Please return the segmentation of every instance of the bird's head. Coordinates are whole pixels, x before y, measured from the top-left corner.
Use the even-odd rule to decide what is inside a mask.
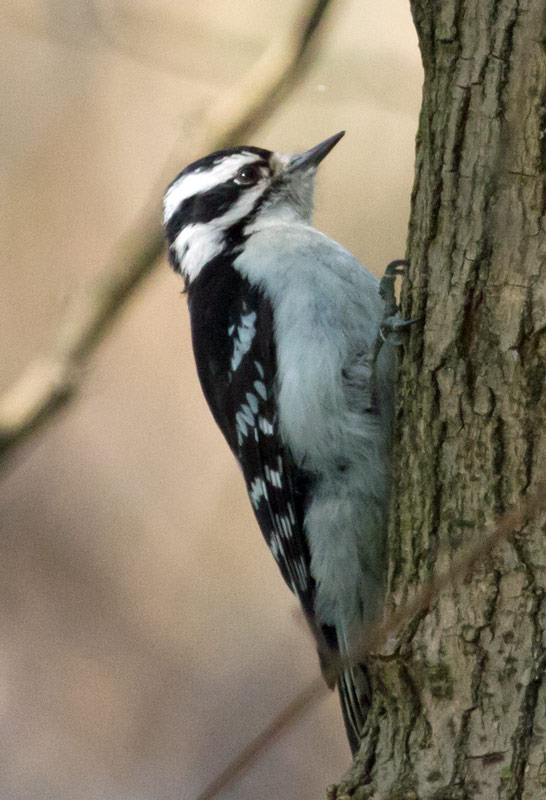
[[[220,254],[237,251],[248,235],[266,225],[310,221],[313,207],[314,179],[318,165],[345,133],[340,132],[305,152],[289,155],[254,147],[236,147],[215,152],[187,166],[170,185],[165,193],[163,221],[169,246],[169,257],[174,268],[182,273],[189,285],[205,265]]]

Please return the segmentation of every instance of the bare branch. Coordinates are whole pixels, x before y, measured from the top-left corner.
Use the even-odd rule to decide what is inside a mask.
[[[321,697],[326,695],[329,691],[322,677],[317,677],[304,688],[280,713],[263,731],[259,733],[251,743],[239,753],[236,757],[198,796],[195,800],[213,800],[238,777],[245,772],[273,741]]]
[[[158,202],[154,199],[132,230],[122,239],[106,269],[75,302],[63,326],[52,354],[38,359],[31,364],[18,380],[0,399],[0,461],[33,433],[39,430],[77,393],[86,361],[107,333],[124,305],[152,270],[163,250],[163,236],[160,226],[160,211]],[[255,130],[272,112],[286,92],[303,74],[325,22],[334,0],[305,0],[295,24],[271,45],[241,81],[220,97],[207,113],[186,161],[208,152],[234,145]],[[179,157],[176,166],[168,169],[171,175],[180,165]]]
[[[386,620],[364,632],[360,645],[348,658],[339,659],[330,665],[327,676],[314,678],[251,743],[239,753],[223,772],[218,775],[195,800],[213,800],[247,770],[275,740],[321,697],[328,692],[326,681],[334,683],[337,677],[346,668],[361,662],[372,653],[378,654],[388,647],[390,653],[394,652],[393,639],[401,634],[415,617],[427,611],[433,601],[448,586],[463,582],[492,552],[497,545],[507,540],[516,532],[520,532],[530,522],[546,511],[546,484],[540,484],[522,500],[520,504],[509,510],[497,520],[492,531],[476,544],[466,547],[454,560],[450,570],[437,572],[417,590],[413,598],[388,616]]]
[[[463,583],[500,543],[506,541],[515,533],[521,532],[530,521],[536,520],[538,516],[546,511],[546,484],[542,483],[524,497],[520,503],[507,511],[495,521],[491,531],[477,542],[466,547],[455,557],[449,569],[436,572],[416,591],[415,595],[394,612],[388,615],[385,621],[371,628],[364,633],[359,648],[338,666],[336,674],[346,665],[358,663],[371,654],[384,654],[385,649],[390,654],[398,648],[398,639],[411,621],[420,614],[427,612],[434,599],[448,586]]]

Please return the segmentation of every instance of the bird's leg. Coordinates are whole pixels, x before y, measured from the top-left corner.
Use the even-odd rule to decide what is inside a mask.
[[[383,276],[380,281],[379,290],[380,297],[384,300],[385,306],[384,319],[396,314],[398,310],[398,306],[394,290],[394,284],[396,277],[405,275],[409,262],[406,260],[396,260],[389,263],[386,268]]]
[[[399,308],[394,290],[394,284],[396,277],[405,275],[409,262],[405,260],[395,260],[388,264],[379,286],[379,293],[384,302],[384,311],[383,318],[380,324],[378,333],[374,348],[373,363],[377,358],[384,342],[388,342],[393,345],[401,345],[403,341],[398,334],[420,320],[418,319],[404,320],[399,317]]]

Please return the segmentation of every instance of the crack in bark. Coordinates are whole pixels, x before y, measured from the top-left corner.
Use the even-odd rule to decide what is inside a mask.
[[[503,497],[503,476],[505,465],[506,456],[505,445],[505,424],[503,419],[499,414],[492,432],[493,458],[493,476],[494,482],[493,487],[494,505],[495,513],[498,515],[504,511],[505,505]]]
[[[540,404],[544,396],[546,373],[546,366],[541,348],[541,343],[533,330],[533,292],[535,288],[535,280],[527,288],[525,305],[522,320],[520,340],[517,345],[517,350],[521,365],[525,393],[529,400],[527,411],[523,416],[522,425],[525,444],[524,462],[525,474],[525,482],[521,492],[526,493],[533,480],[533,468],[536,445],[537,430],[541,423],[539,412]]]
[[[533,630],[532,648],[533,652],[534,674],[525,689],[520,714],[520,719],[513,737],[514,749],[511,767],[511,775],[510,784],[506,800],[521,800],[525,786],[525,774],[534,728],[534,723],[539,691],[543,681],[546,668],[546,649],[543,644],[543,631],[540,619],[540,615],[544,599],[544,590],[542,586],[538,585],[532,563],[525,550],[525,544],[517,536],[513,536],[514,548],[527,575],[529,583],[526,589],[532,592],[533,602],[530,614]]]
[[[481,645],[481,639],[484,631],[490,629],[494,635],[495,623],[495,618],[500,588],[500,582],[501,576],[499,570],[494,570],[494,590],[484,614],[485,623],[478,628],[472,643],[476,649],[477,658],[472,676],[471,688],[472,706],[464,711],[461,717],[461,724],[459,734],[455,740],[454,747],[456,755],[453,772],[449,786],[451,790],[459,790],[461,798],[469,797],[467,790],[469,786],[467,778],[467,761],[469,757],[466,751],[466,745],[469,739],[472,714],[480,710],[481,706],[481,692],[483,680],[489,658],[489,652]]]
[[[473,262],[473,274],[467,282],[465,286],[465,297],[463,306],[462,319],[459,334],[455,343],[459,356],[464,363],[465,371],[465,387],[467,391],[468,401],[472,407],[474,403],[475,382],[474,365],[468,355],[471,351],[472,346],[475,321],[476,304],[475,301],[476,291],[480,289],[476,284],[476,276],[479,271],[476,267],[476,262]]]
[[[411,748],[410,741],[422,711],[422,706],[418,690],[409,670],[405,664],[401,664],[400,677],[408,691],[409,700],[408,704],[409,708],[409,718],[406,731],[404,737],[404,753],[400,771],[400,784],[403,792],[408,792],[414,789],[417,784],[411,753]]]

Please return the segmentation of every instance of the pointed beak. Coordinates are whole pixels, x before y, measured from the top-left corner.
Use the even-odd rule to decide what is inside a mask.
[[[345,134],[345,131],[341,131],[320,143],[316,146],[302,153],[298,153],[291,157],[284,171],[285,173],[313,168],[316,168],[319,164],[333,148]]]

